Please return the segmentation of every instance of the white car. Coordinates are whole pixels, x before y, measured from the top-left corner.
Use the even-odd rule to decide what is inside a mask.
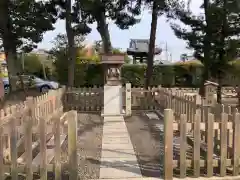
[[[58,89],[59,87],[59,83],[54,81],[45,80],[35,76],[31,75],[22,75],[23,83],[24,83],[26,87],[35,88],[39,90],[41,92],[46,92],[50,89]],[[5,93],[8,93],[9,91],[9,78],[7,77],[2,79],[4,84]],[[20,80],[17,80],[17,84],[19,85],[20,84]]]

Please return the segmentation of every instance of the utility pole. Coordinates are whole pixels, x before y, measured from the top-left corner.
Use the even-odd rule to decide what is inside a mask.
[[[25,66],[24,57],[24,53],[22,51],[21,56],[21,60],[22,64],[21,62],[22,66],[22,70],[24,73]]]
[[[47,79],[45,67],[44,60],[41,60],[42,67],[44,79],[46,80]]]
[[[170,53],[170,62],[172,62],[172,53]]]
[[[166,57],[167,62],[168,60],[168,46],[166,41],[165,45]]]
[[[164,49],[163,47],[162,52],[165,51],[166,54],[165,55],[166,61],[170,60],[172,62],[172,54],[173,53],[169,52],[168,43],[166,42],[160,42],[160,44],[164,45]],[[163,54],[163,56],[164,56],[164,55]],[[170,59],[169,58],[170,56]]]

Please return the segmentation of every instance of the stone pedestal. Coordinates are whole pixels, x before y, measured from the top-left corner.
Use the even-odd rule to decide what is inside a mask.
[[[122,109],[122,86],[120,85],[116,86],[112,86],[106,85],[104,87],[104,103],[103,116],[116,116],[121,115],[123,114]]]
[[[102,116],[121,116],[123,115],[122,100],[122,95],[121,74],[121,67],[124,62],[125,54],[103,54],[101,58],[101,63],[103,64],[104,70],[105,79],[104,94],[104,108],[102,114]]]

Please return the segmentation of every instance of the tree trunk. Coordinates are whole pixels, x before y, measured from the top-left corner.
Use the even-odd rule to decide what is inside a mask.
[[[106,53],[106,54],[111,52],[112,50],[112,46],[109,32],[108,25],[106,22],[106,17],[104,13],[102,11],[96,19],[97,19],[97,29],[101,37],[103,44],[103,52]]]
[[[43,61],[41,61],[42,66],[43,74],[44,79],[47,80],[47,76],[46,73],[45,65]]]
[[[238,94],[236,95],[238,102],[237,106],[239,109],[240,105],[240,90],[239,86],[240,88],[239,84],[240,84],[239,82],[234,88],[236,93]]]
[[[8,10],[9,5],[9,1],[7,0],[1,0],[0,3],[0,25],[2,32],[1,32],[4,50],[6,56],[6,60],[7,64],[9,81],[10,87],[10,91],[13,92],[17,90],[16,82],[16,78],[18,73],[18,67],[19,63],[17,61],[16,49],[15,45],[14,41],[15,42],[12,32],[12,26],[11,19],[9,15],[9,8]]]
[[[217,102],[218,104],[222,104],[222,80],[221,71],[218,71],[218,79],[217,94]]]
[[[221,93],[222,83],[222,73],[221,71],[224,67],[226,63],[225,57],[226,57],[225,47],[226,29],[225,31],[227,24],[227,1],[225,0],[223,2],[223,12],[222,23],[222,27],[220,37],[220,44],[221,48],[219,54],[220,63],[219,66],[220,69],[218,71],[218,82],[217,97],[217,101],[220,105],[222,102],[222,97]]]
[[[66,3],[66,30],[68,41],[68,75],[68,85],[69,87],[73,87],[74,85],[75,66],[75,51],[74,36],[74,32],[72,28],[71,8],[72,7],[71,0],[67,0]]]
[[[146,90],[150,84],[151,79],[153,71],[153,65],[155,49],[156,32],[157,28],[158,12],[158,7],[157,0],[154,0],[153,4],[152,15],[151,29],[150,36],[149,49],[148,53],[147,66],[146,79],[145,86]]]
[[[203,97],[205,97],[205,89],[204,84],[207,79],[208,81],[209,76],[210,60],[211,59],[210,54],[211,49],[210,34],[211,33],[209,25],[209,0],[204,0],[204,5],[203,3],[205,13],[206,27],[206,33],[204,39],[204,49],[203,47],[204,55],[203,63],[204,65],[204,71],[202,77],[202,81],[201,86],[199,92],[199,94]]]
[[[204,68],[204,71],[203,71],[201,84],[199,90],[199,95],[203,97],[205,97],[205,85],[204,85],[206,81],[206,79],[207,81],[209,77],[209,73],[208,68]]]

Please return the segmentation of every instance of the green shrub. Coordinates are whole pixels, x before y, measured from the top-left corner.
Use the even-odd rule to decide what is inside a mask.
[[[150,83],[151,86],[156,86],[160,85],[167,87],[178,86],[182,86],[189,87],[187,86],[195,87],[200,85],[200,81],[199,78],[193,78],[197,76],[196,73],[198,72],[200,77],[201,72],[201,68],[193,67],[189,69],[181,65],[155,65],[153,68],[153,74]],[[75,87],[86,86],[100,86],[104,85],[104,75],[103,68],[101,64],[76,64],[75,69]],[[122,83],[125,84],[129,82],[134,86],[144,86],[146,70],[146,65],[133,65],[127,64],[123,65],[121,69]],[[57,79],[63,84],[67,84],[67,75],[68,77],[67,70],[66,61],[57,68],[59,70]]]

